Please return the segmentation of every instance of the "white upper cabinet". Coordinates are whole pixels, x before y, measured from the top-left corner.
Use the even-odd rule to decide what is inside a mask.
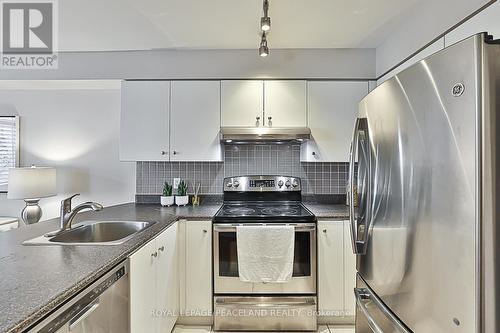
[[[307,86],[306,81],[292,80],[273,80],[264,82],[264,123],[266,127],[307,127],[306,99],[307,93]]]
[[[222,156],[219,138],[220,124],[220,81],[124,81],[122,85],[122,103],[120,137],[120,160],[125,161],[222,161]]]
[[[308,83],[308,124],[312,134],[313,139],[301,145],[301,161],[306,162],[347,162],[351,139],[354,125],[358,110],[358,104],[363,97],[368,93],[368,82],[330,81],[313,81]]]
[[[220,81],[173,81],[171,84],[171,115],[170,138],[170,161],[222,161],[221,147],[219,138],[220,124]]]
[[[262,125],[264,94],[264,83],[260,80],[229,80],[227,81],[221,81],[221,124],[223,127],[230,126],[237,126],[246,127],[258,126]]]
[[[168,153],[169,149],[169,115],[170,93],[170,81],[123,81],[121,89],[121,104],[120,145],[120,160],[125,161],[168,161],[169,157]]]

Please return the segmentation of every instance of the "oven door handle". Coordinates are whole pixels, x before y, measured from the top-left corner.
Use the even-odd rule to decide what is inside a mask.
[[[220,226],[214,225],[213,230],[216,232],[234,232],[236,231],[238,226],[265,226],[267,225],[257,224],[237,224],[233,225],[228,225]],[[316,225],[306,225],[302,226],[298,225],[290,225],[295,227],[295,231],[316,231]],[[274,226],[279,225],[281,224],[269,224],[266,226]]]
[[[265,308],[266,306],[270,308],[294,307],[299,307],[312,306],[316,305],[316,301],[314,299],[310,298],[311,299],[301,300],[298,302],[291,301],[285,302],[270,303],[265,305],[261,304],[263,303],[255,302],[250,303],[248,302],[229,301],[223,300],[217,300],[216,303],[217,306],[226,307],[254,308]]]

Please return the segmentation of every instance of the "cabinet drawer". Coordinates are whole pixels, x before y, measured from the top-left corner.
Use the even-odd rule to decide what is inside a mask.
[[[287,331],[317,331],[317,325],[316,310],[317,306],[316,297],[215,297],[214,302],[214,330],[231,331],[259,331],[263,330],[268,331],[274,330]]]

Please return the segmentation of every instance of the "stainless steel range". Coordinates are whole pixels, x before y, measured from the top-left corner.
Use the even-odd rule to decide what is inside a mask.
[[[313,330],[317,330],[316,315],[317,304],[316,279],[316,218],[301,202],[301,178],[281,176],[243,176],[224,179],[224,204],[213,219],[214,293],[214,330],[226,331]],[[271,226],[284,225],[293,226],[295,230],[293,272],[291,279],[283,283],[265,283],[245,282],[240,279],[238,265],[237,226]]]

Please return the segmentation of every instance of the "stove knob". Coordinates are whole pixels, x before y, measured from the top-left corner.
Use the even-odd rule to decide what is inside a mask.
[[[229,188],[232,187],[233,183],[232,185],[232,182],[229,182],[225,185]]]
[[[298,182],[295,178],[292,183],[292,185],[295,189],[299,184]]]
[[[239,181],[235,180],[234,182],[233,180],[233,187],[237,188],[239,185]]]
[[[288,179],[285,184],[285,185],[288,189],[291,185],[291,183],[289,179]]]
[[[284,184],[283,180],[279,180],[278,185],[280,188],[284,185]]]

